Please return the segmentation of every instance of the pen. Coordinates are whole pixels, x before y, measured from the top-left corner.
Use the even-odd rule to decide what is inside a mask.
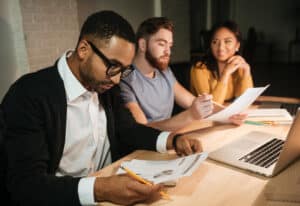
[[[124,170],[124,172],[125,170],[127,174],[136,180],[147,185],[152,186],[153,184],[144,179],[136,174],[134,172],[123,166],[120,166],[120,168]],[[161,191],[159,192],[161,196],[165,199],[171,200],[170,196],[166,193],[163,191]]]

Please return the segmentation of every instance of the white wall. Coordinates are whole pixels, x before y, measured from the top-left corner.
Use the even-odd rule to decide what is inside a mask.
[[[158,0],[88,0],[90,1],[82,0],[78,0],[78,5],[79,25],[81,25],[87,16],[93,12],[100,10],[114,10],[120,14],[130,22],[135,30],[141,22],[147,18],[160,15],[160,14],[169,18],[173,21],[175,25],[174,42],[174,46],[172,50],[172,57],[171,61],[174,62],[190,61],[190,43],[189,10],[189,1]]]
[[[98,0],[98,4],[97,5],[98,9],[108,9],[113,10],[117,12],[128,20],[131,24],[135,30],[136,30],[138,26],[141,22],[147,18],[154,16],[154,1],[152,0],[102,0]]]
[[[78,10],[79,22],[80,28],[87,16],[94,12],[102,10],[112,10],[118,13],[128,20],[136,31],[139,24],[145,19],[151,17],[155,15],[154,8],[155,7],[154,0],[88,0],[90,1],[82,0],[78,0]]]
[[[0,51],[0,101],[3,97],[10,85],[21,75],[25,73],[29,72],[29,68],[28,64],[27,55],[25,47],[24,36],[22,24],[22,19],[19,2],[18,0],[1,0],[0,3],[0,46],[1,44]]]

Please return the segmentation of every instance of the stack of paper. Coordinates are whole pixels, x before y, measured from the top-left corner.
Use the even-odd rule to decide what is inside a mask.
[[[293,119],[293,118],[290,114],[286,109],[272,108],[274,109],[269,108],[271,109],[253,109],[249,110],[246,112],[248,115],[248,120],[257,121],[272,121],[278,123],[284,124],[285,123],[292,123]]]
[[[203,153],[199,153],[179,158],[171,160],[164,160],[160,161],[150,160],[140,160],[134,159],[130,161],[125,161],[120,165],[129,169],[138,175],[145,179],[154,183],[155,184],[168,182],[176,180],[184,176],[190,176],[200,165],[207,157],[209,155],[205,152],[201,152]],[[117,174],[122,174],[126,172],[119,167]]]

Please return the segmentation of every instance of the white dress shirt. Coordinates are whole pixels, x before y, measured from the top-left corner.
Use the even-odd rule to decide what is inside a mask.
[[[88,175],[111,163],[111,159],[108,136],[107,135],[107,121],[105,112],[99,101],[97,92],[91,92],[85,89],[70,70],[66,60],[71,53],[72,52],[65,52],[58,62],[58,71],[64,83],[66,93],[67,101],[66,130],[65,144],[62,158],[59,164],[59,167],[56,173],[57,176],[61,176],[68,175],[76,177],[84,177],[80,179],[78,187],[79,198],[82,205],[95,205],[94,196],[94,187],[95,177],[86,177]],[[158,137],[156,145],[157,152],[166,152],[166,143],[169,132],[162,132]]]

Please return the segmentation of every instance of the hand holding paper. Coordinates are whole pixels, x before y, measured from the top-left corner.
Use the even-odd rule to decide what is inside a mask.
[[[234,115],[238,114],[242,112],[250,106],[257,98],[260,95],[265,91],[265,89],[269,87],[269,85],[263,87],[249,88],[239,97],[232,103],[227,107],[220,111],[214,114],[213,114],[206,118],[208,120],[216,121],[221,122],[229,122],[229,118]]]

